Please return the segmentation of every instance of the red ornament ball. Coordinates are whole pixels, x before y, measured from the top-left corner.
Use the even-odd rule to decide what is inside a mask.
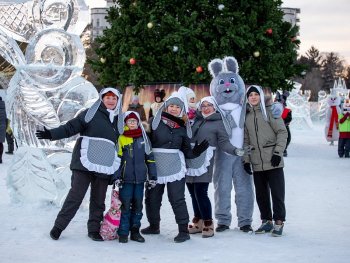
[[[197,74],[198,73],[202,73],[203,72],[203,68],[201,66],[197,66],[196,69]]]
[[[136,63],[136,59],[134,58],[130,58],[129,62],[131,65],[135,65]]]
[[[272,28],[268,28],[267,30],[266,28],[266,34],[271,35],[272,35],[273,31]]]

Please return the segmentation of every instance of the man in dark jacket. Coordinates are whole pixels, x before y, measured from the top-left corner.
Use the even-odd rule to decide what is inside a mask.
[[[7,121],[6,112],[5,103],[2,99],[2,97],[0,97],[0,163],[2,163],[2,157],[4,148],[3,144],[5,140],[6,133]]]
[[[50,232],[51,239],[58,240],[62,232],[68,225],[75,215],[80,206],[89,186],[91,187],[89,212],[89,219],[87,224],[88,230],[88,236],[95,241],[104,241],[99,232],[105,206],[105,200],[107,188],[112,176],[119,167],[120,161],[115,150],[117,141],[120,133],[120,125],[118,131],[118,114],[121,108],[121,96],[117,89],[111,88],[105,88],[100,93],[100,99],[94,103],[92,107],[80,113],[77,117],[58,127],[50,130],[44,128],[44,131],[37,131],[36,136],[40,139],[44,139],[57,140],[70,137],[79,133],[81,135],[78,139],[73,150],[70,167],[72,171],[72,181],[71,188],[61,209],[56,219],[54,226]]]

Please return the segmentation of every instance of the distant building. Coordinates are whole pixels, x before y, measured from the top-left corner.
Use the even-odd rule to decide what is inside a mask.
[[[110,25],[107,22],[105,18],[107,15],[107,9],[113,6],[117,6],[117,5],[116,1],[110,0],[106,0],[106,7],[92,8],[91,9],[91,18],[92,32],[91,36],[93,41],[97,36],[98,36],[102,35],[104,29],[109,28]],[[284,12],[284,15],[283,20],[289,22],[294,26],[295,25],[299,25],[300,20],[298,16],[300,12],[300,8],[290,8],[284,7],[280,9]]]
[[[91,15],[91,23],[92,27],[91,36],[92,40],[93,40],[97,37],[102,35],[104,29],[109,28],[110,24],[106,21],[106,17],[108,13],[107,11],[110,7],[118,5],[112,0],[106,0],[106,7],[102,7],[92,8],[90,9]]]
[[[295,25],[299,26],[300,19],[298,15],[299,13],[300,15],[300,9],[298,8],[290,8],[284,7],[280,9],[284,12],[283,20],[290,23],[294,26]]]

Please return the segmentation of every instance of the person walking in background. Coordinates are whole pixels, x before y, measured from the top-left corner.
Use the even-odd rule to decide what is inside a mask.
[[[350,99],[346,99],[343,104],[342,107],[342,111],[339,115],[339,133],[338,150],[338,154],[340,158],[350,158]]]
[[[134,111],[138,113],[141,119],[141,121],[147,121],[147,120],[144,108],[139,102],[139,97],[136,95],[135,94],[132,98],[131,104],[129,104],[128,111]]]
[[[164,89],[158,90],[160,89],[155,89],[154,94],[154,102],[151,104],[149,114],[149,118],[154,117],[154,116],[158,110],[162,105],[164,103],[165,91]]]
[[[105,201],[107,188],[111,181],[120,164],[120,160],[117,155],[116,148],[119,136],[123,131],[123,122],[122,117],[118,118],[121,113],[121,96],[118,90],[114,88],[105,88],[100,91],[100,98],[88,109],[82,112],[76,117],[70,120],[65,124],[50,130],[44,128],[44,131],[37,131],[35,136],[39,139],[57,140],[70,137],[79,133],[80,135],[73,150],[70,168],[72,171],[72,177],[71,188],[55,221],[54,226],[50,232],[50,238],[57,240],[73,218],[78,210],[90,185],[89,219],[87,224],[88,232],[88,237],[95,241],[104,241],[99,232],[105,206]]]
[[[185,174],[186,170],[185,163],[185,157],[189,159],[197,157],[208,148],[209,144],[205,141],[195,145],[193,149],[190,146],[191,128],[188,122],[183,121],[182,117],[186,114],[187,110],[186,99],[181,96],[178,92],[174,92],[164,103],[153,119],[151,119],[152,128],[150,136],[156,163],[157,171],[157,183],[155,187],[151,189],[146,189],[145,197],[146,211],[147,218],[150,225],[140,231],[144,234],[160,234],[160,210],[164,191],[166,185],[169,200],[173,210],[179,233],[173,240],[177,243],[184,242],[190,238],[188,228],[189,216],[185,199]]]
[[[209,185],[212,181],[214,161],[214,151],[217,147],[229,154],[242,156],[244,151],[235,147],[230,143],[229,134],[231,135],[231,129],[227,120],[223,117],[224,113],[221,112],[214,98],[215,97],[208,96],[203,98],[199,103],[199,110],[197,113],[192,126],[192,130],[193,138],[191,139],[192,143],[199,141],[208,140],[210,146],[200,157],[193,159],[186,160],[187,167],[186,180],[186,184],[190,194],[194,213],[194,217],[191,224],[188,229],[190,234],[201,233],[203,238],[212,237],[214,234],[214,227],[212,215],[212,206],[208,194],[208,189]]]
[[[127,243],[130,231],[130,240],[131,240],[143,243],[145,240],[140,234],[139,230],[141,225],[143,202],[144,183],[147,181],[149,187],[154,187],[157,179],[155,162],[150,143],[145,131],[141,123],[141,119],[136,112],[128,111],[123,115],[125,124],[124,133],[118,138],[118,155],[121,159],[121,165],[117,172],[117,178],[119,187],[120,199],[122,203],[121,210],[121,218],[120,225],[118,230],[119,240],[120,243]]]
[[[11,120],[7,119],[6,136],[6,140],[8,147],[8,151],[4,152],[7,154],[13,154],[14,150],[14,142],[15,144],[14,139],[13,132],[10,126],[10,121]]]
[[[3,144],[5,141],[6,134],[7,120],[5,103],[2,99],[2,97],[0,97],[0,163],[2,163],[2,157],[4,149],[4,145]]]
[[[286,127],[288,134],[287,142],[286,147],[283,153],[283,156],[286,157],[288,156],[287,149],[291,141],[291,134],[289,126],[292,120],[292,110],[288,108],[287,107],[286,100],[287,102],[287,97],[289,96],[289,92],[287,91],[283,92],[283,94],[282,94],[277,91],[276,94],[275,100],[281,103],[283,106],[282,118]]]
[[[287,131],[285,126],[281,117],[277,118],[273,117],[269,106],[265,107],[265,103],[264,94],[260,86],[251,85],[247,90],[246,94],[248,101],[245,125],[244,147],[251,147],[251,155],[244,155],[244,168],[248,174],[252,174],[251,166],[252,167],[256,194],[256,200],[260,211],[260,215],[262,222],[261,226],[254,232],[257,234],[272,232],[272,236],[281,236],[283,231],[284,223],[286,215],[285,202],[285,185],[283,167],[283,152],[286,146],[287,138]],[[272,198],[273,215],[271,209],[270,193]],[[275,225],[271,224],[274,219]]]

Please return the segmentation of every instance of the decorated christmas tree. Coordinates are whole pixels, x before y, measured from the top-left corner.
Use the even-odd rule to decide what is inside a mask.
[[[100,59],[88,61],[99,75],[99,80],[102,85],[119,86],[123,88],[129,85],[134,85],[136,91],[145,84],[157,82],[173,82],[185,84],[209,83],[211,78],[207,68],[208,62],[213,59],[228,56],[235,56],[240,66],[240,73],[247,84],[256,84],[274,89],[289,89],[293,86],[288,80],[302,72],[301,66],[296,64],[297,50],[300,41],[296,39],[298,28],[282,20],[284,14],[280,9],[282,1],[278,0],[213,0],[199,0],[193,1],[185,0],[134,0],[130,1],[121,0],[118,7],[109,9],[107,20],[112,27],[105,30],[103,36],[97,39],[97,47],[96,52]]]

